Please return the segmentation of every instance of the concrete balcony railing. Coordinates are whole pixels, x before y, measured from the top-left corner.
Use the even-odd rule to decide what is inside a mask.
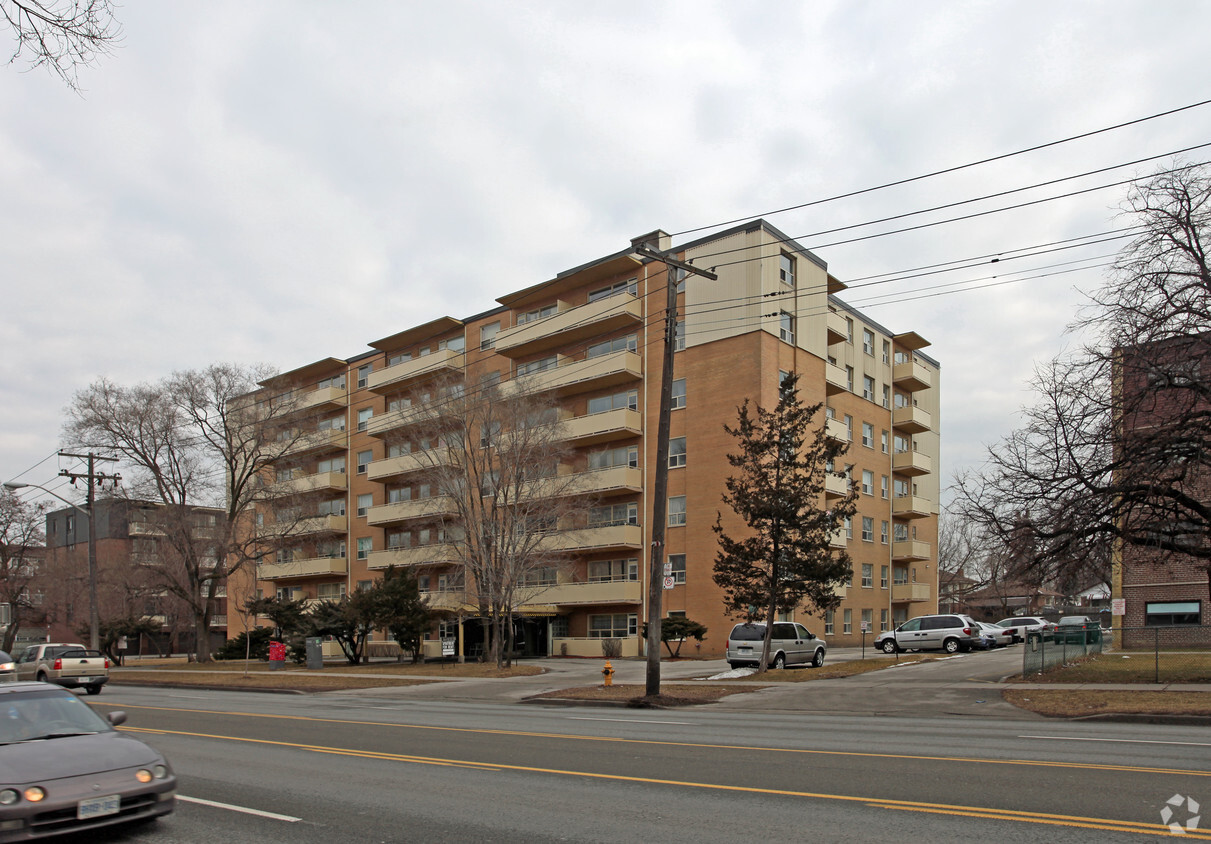
[[[372,436],[383,436],[389,432],[418,424],[430,422],[440,416],[443,409],[442,401],[438,400],[430,404],[414,406],[394,411],[390,411],[383,415],[370,418],[365,431]]]
[[[401,389],[410,381],[440,374],[461,372],[464,359],[464,353],[443,349],[428,355],[399,363],[377,372],[371,373],[367,381],[367,388],[378,393],[390,392]]]
[[[551,316],[501,331],[496,337],[495,348],[497,353],[511,357],[519,357],[582,342],[587,339],[606,335],[613,331],[637,325],[642,321],[642,303],[634,296],[618,295],[559,312]]]
[[[848,538],[844,529],[842,528],[833,533],[830,537],[830,546],[834,548],[846,548],[848,543]]]
[[[840,314],[831,310],[827,315],[827,344],[831,345],[844,342],[848,339],[848,327],[845,318]]]
[[[385,569],[391,565],[402,566],[437,565],[453,563],[461,560],[458,547],[450,542],[416,547],[389,549],[369,552],[366,559],[367,567],[372,570]]]
[[[367,512],[367,522],[372,526],[378,526],[417,519],[457,515],[457,509],[453,498],[449,496],[438,496],[430,498],[406,501],[371,507]]]
[[[279,580],[348,574],[348,564],[345,557],[324,557],[300,559],[278,563],[262,563],[258,570],[258,578],[268,580]]]
[[[582,360],[569,362],[544,371],[517,377],[500,385],[501,392],[505,397],[526,393],[535,393],[555,390],[567,394],[606,388],[636,381],[642,377],[642,357],[635,352],[621,351]]]
[[[830,438],[837,441],[846,442],[850,440],[850,434],[848,429],[843,421],[835,418],[826,418],[825,425],[825,435]]]
[[[642,432],[642,417],[638,411],[627,408],[613,410],[564,420],[558,423],[560,437],[579,446],[588,446],[625,438],[638,437]]]
[[[347,402],[347,393],[345,388],[335,387],[325,387],[311,391],[297,394],[291,411],[297,413],[324,406],[345,406]]]
[[[293,455],[314,451],[322,451],[344,449],[347,441],[346,431],[342,429],[329,429],[302,434],[285,448],[284,454]]]
[[[544,549],[563,551],[612,550],[637,549],[643,547],[643,532],[641,526],[628,524],[610,526],[594,527],[554,532],[545,537],[541,544]]]
[[[442,448],[413,453],[371,462],[367,468],[367,479],[374,481],[383,481],[434,467],[448,464],[451,456],[448,449]]]
[[[825,494],[826,498],[836,498],[846,496],[850,490],[850,484],[849,479],[834,472],[827,472],[825,475]]]
[[[831,395],[850,390],[850,386],[847,371],[838,365],[826,362],[825,367],[825,380],[826,394]]]
[[[894,428],[909,433],[919,433],[933,429],[931,415],[919,407],[910,405],[895,408],[892,413],[892,423]]]
[[[893,383],[901,389],[913,392],[930,387],[932,382],[931,373],[926,367],[914,360],[893,364]]]
[[[910,562],[930,559],[931,547],[929,543],[917,540],[900,540],[892,542],[892,559],[896,562]]]
[[[346,515],[322,515],[302,518],[293,524],[286,526],[283,535],[291,537],[322,533],[341,533],[346,532],[348,523]]]
[[[928,517],[932,512],[932,502],[919,496],[911,495],[904,495],[894,497],[892,504],[892,513],[895,518],[911,519]]]
[[[456,591],[445,590],[443,591],[435,591],[421,592],[422,597],[424,598],[430,609],[450,612],[469,611],[473,609],[466,601],[465,593],[460,590]],[[425,641],[425,645],[430,644]]]
[[[345,490],[347,486],[347,478],[345,472],[323,472],[298,477],[274,483],[268,489],[270,494],[276,496],[286,496],[326,490]]]
[[[908,475],[918,475],[927,474],[932,471],[932,462],[929,456],[915,451],[907,451],[894,454],[892,464],[893,472]]]
[[[619,604],[641,604],[645,584],[638,581],[608,581],[604,582],[560,583],[542,589],[534,593],[534,602],[564,606],[568,605]]]
[[[527,484],[522,496],[542,498],[557,496],[568,496],[628,491],[637,492],[642,490],[643,478],[642,469],[626,466],[619,466],[571,474],[561,475]]]
[[[891,585],[891,601],[896,602],[924,602],[930,600],[930,589],[927,583],[901,583]]]

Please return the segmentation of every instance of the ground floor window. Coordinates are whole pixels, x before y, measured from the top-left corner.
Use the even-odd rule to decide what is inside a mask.
[[[1145,626],[1155,626],[1197,625],[1201,623],[1201,601],[1189,601],[1187,602],[1150,602],[1145,605]]]
[[[827,610],[824,615],[824,629],[825,635],[832,635],[834,631],[834,625],[835,613],[831,610]]]
[[[569,636],[569,619],[565,616],[557,616],[551,619],[550,633],[552,637],[558,637],[565,638]]]
[[[598,638],[621,638],[637,635],[637,614],[622,614],[590,615],[588,636]]]

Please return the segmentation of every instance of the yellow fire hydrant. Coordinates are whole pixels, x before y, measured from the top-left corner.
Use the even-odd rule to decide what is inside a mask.
[[[612,685],[612,679],[615,672],[610,662],[607,660],[602,670],[603,680],[603,687],[609,687]]]

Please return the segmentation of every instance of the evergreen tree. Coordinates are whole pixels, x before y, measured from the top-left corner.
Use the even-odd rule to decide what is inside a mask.
[[[383,577],[373,588],[379,603],[378,624],[392,634],[401,649],[401,660],[403,653],[411,654],[414,662],[420,661],[422,641],[425,633],[430,629],[432,614],[425,599],[421,595],[415,575],[405,569],[389,566]]]
[[[723,428],[736,439],[741,451],[726,456],[737,473],[727,478],[723,500],[750,528],[747,535],[737,540],[725,532],[720,513],[713,528],[720,543],[714,569],[714,580],[723,590],[727,614],[753,621],[763,616],[767,619],[760,670],[767,667],[773,623],[780,612],[794,611],[803,605],[818,611],[835,609],[841,601],[835,591],[851,574],[851,560],[846,552],[833,549],[831,539],[856,512],[856,495],[854,491],[828,508],[824,507],[826,473],[849,446],[826,436],[824,424],[812,432],[812,420],[823,404],[804,406],[799,399],[796,373],[782,379],[777,406],[770,411],[746,401],[738,410],[738,425]]]

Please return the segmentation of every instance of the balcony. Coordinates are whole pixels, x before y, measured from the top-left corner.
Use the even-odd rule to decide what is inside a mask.
[[[459,548],[450,542],[409,548],[396,548],[370,552],[366,559],[367,567],[372,570],[385,569],[392,565],[399,566],[439,565],[459,562],[461,558]]]
[[[838,498],[846,496],[850,490],[850,481],[846,476],[838,474],[834,472],[826,472],[824,485],[826,498]]]
[[[438,418],[441,414],[441,402],[439,401],[424,405],[418,405],[399,410],[389,412],[381,416],[370,418],[365,431],[372,436],[381,437],[392,431],[413,425],[430,422]]]
[[[931,548],[929,543],[916,540],[898,540],[892,542],[892,556],[893,562],[909,562],[926,560],[930,559]]]
[[[434,467],[449,464],[451,457],[449,450],[445,448],[436,448],[371,462],[367,468],[367,476],[369,480],[381,482]]]
[[[284,530],[283,535],[290,537],[326,533],[342,533],[347,531],[347,516],[343,515],[324,515],[302,518]]]
[[[166,536],[165,531],[160,525],[143,521],[131,519],[128,523],[128,532],[130,536]]]
[[[445,590],[441,591],[420,592],[430,609],[449,612],[456,612],[469,611],[476,609],[466,603],[464,591],[454,591]]]
[[[583,360],[564,363],[552,369],[514,378],[501,384],[500,391],[506,397],[527,393],[534,393],[554,390],[564,395],[606,388],[636,381],[642,377],[642,358],[636,352],[622,351]]]
[[[914,519],[928,517],[932,512],[932,502],[916,495],[904,495],[893,498],[892,513],[894,517],[904,519]]]
[[[462,369],[464,356],[462,352],[458,352],[448,349],[442,349],[428,355],[399,363],[377,372],[371,373],[367,381],[367,388],[379,394],[398,391],[411,381],[436,375],[460,373]]]
[[[565,475],[540,480],[526,486],[524,497],[533,496],[537,498],[623,492],[638,492],[642,490],[643,478],[642,471],[636,467],[620,466]]]
[[[543,352],[598,337],[639,324],[642,320],[642,304],[637,298],[627,295],[617,295],[558,313],[539,320],[503,330],[497,335],[495,349],[497,353],[514,358]]]
[[[848,337],[848,327],[845,318],[840,314],[834,311],[829,311],[827,315],[827,345],[831,345],[847,341]]]
[[[844,527],[834,532],[830,537],[830,547],[837,548],[843,549],[847,547],[848,539]]]
[[[276,482],[269,487],[269,493],[274,496],[280,496],[295,495],[319,491],[336,490],[345,490],[347,486],[347,478],[344,472],[325,472],[301,476],[288,480]]]
[[[544,550],[571,551],[587,551],[634,550],[643,548],[643,533],[640,525],[626,525],[594,527],[564,531],[552,532],[542,541],[541,546]]]
[[[347,574],[348,570],[346,557],[323,557],[299,559],[280,563],[262,563],[258,570],[258,578],[265,580],[281,580]]]
[[[891,602],[924,602],[930,600],[930,592],[929,585],[925,583],[897,583],[892,585],[891,592]]]
[[[899,388],[911,392],[925,389],[931,386],[932,381],[930,371],[921,364],[914,360],[908,360],[894,364],[892,373],[893,383]]]
[[[317,408],[329,406],[342,407],[346,405],[347,394],[345,388],[337,387],[325,387],[316,390],[295,394],[294,405],[290,410],[295,413],[299,413]]]
[[[892,414],[892,424],[895,429],[912,434],[932,430],[932,420],[930,414],[916,406],[895,407]]]
[[[848,429],[843,421],[835,418],[826,418],[825,427],[825,435],[829,438],[837,441],[848,442],[850,438],[850,434]]]
[[[927,474],[932,471],[932,462],[929,456],[915,451],[906,451],[893,454],[892,468],[894,472],[912,476]]]
[[[447,496],[437,496],[430,498],[406,501],[372,507],[367,510],[367,524],[378,526],[437,516],[453,516],[458,514],[453,497]]]
[[[850,390],[850,386],[848,376],[846,370],[838,365],[826,362],[825,367],[825,386],[827,395],[832,395]]]
[[[586,446],[639,436],[642,432],[642,417],[638,411],[625,408],[564,420],[559,423],[559,437],[578,446]]]
[[[544,604],[564,606],[580,605],[635,604],[641,603],[645,584],[637,581],[615,581],[601,582],[559,583],[551,586],[534,588],[533,602]],[[525,591],[530,591],[531,587],[521,587]]]
[[[316,451],[341,450],[345,448],[347,440],[346,431],[342,429],[331,429],[304,433],[292,442],[287,444],[284,454],[293,455]]]

